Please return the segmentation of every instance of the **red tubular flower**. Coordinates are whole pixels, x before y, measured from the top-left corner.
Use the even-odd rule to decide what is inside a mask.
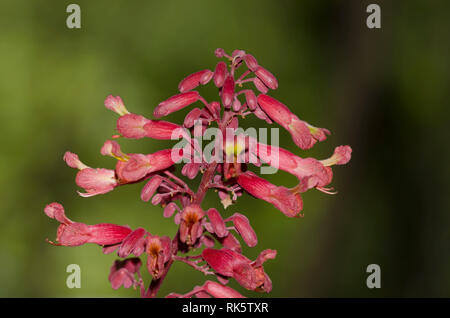
[[[299,194],[293,192],[287,188],[274,185],[268,181],[255,175],[254,173],[248,171],[239,175],[237,180],[238,184],[247,192],[255,197],[266,201],[272,204],[287,216],[292,217],[298,216],[303,207],[303,203]]]
[[[269,90],[267,86],[258,78],[254,78],[253,81],[254,84],[257,90],[264,94],[266,94],[268,91]]]
[[[259,67],[258,63],[255,57],[254,57],[250,54],[246,54],[243,58],[249,70],[254,71]]]
[[[228,235],[228,231],[226,228],[225,222],[220,214],[216,209],[212,208],[207,211],[207,214],[214,232],[218,237],[223,237],[227,235]]]
[[[200,84],[204,85],[208,83],[211,79],[212,78],[214,73],[210,70],[206,69],[206,70],[199,71],[188,76],[180,82],[178,88],[181,93],[184,93],[194,89],[200,85]]]
[[[118,181],[116,178],[114,170],[99,168],[90,168],[81,162],[76,154],[70,152],[66,152],[63,159],[69,167],[76,168],[80,170],[77,174],[76,179],[76,184],[87,191],[83,193],[78,192],[79,196],[88,197],[106,193],[112,191],[115,187],[119,185]],[[116,147],[119,145],[109,144],[106,147],[102,147],[102,152],[106,153],[106,149],[111,147],[111,152],[114,145]],[[117,152],[117,148],[113,150]],[[120,153],[120,146],[118,149]]]
[[[156,152],[152,154],[145,155],[141,154],[131,154],[129,159],[126,163],[119,162],[116,168],[116,172],[122,182],[126,183],[138,181],[153,172],[166,169],[174,164],[171,155],[172,149],[167,149]]]
[[[209,104],[209,109],[211,110],[212,114],[215,118],[220,118],[220,108],[221,108],[219,103],[215,101],[214,101]]]
[[[248,90],[245,92],[246,100],[247,104],[250,110],[255,110],[257,107],[257,99],[253,91],[252,90]]]
[[[183,128],[181,126],[170,122],[165,121],[153,120],[146,119],[145,117],[130,113],[126,115],[120,117],[117,121],[117,129],[122,136],[126,138],[135,139],[140,139],[146,137],[154,139],[165,140],[170,140],[174,134],[175,131]]]
[[[313,158],[306,158],[304,159],[297,156],[282,148],[266,145],[261,143],[257,143],[257,154],[259,158],[268,164],[274,167],[288,172],[296,176],[300,180],[305,180],[309,178],[310,182],[309,186],[306,190],[316,186],[325,186],[331,182],[331,177],[328,170],[326,169],[325,165],[318,160]],[[312,183],[313,178],[317,183]]]
[[[162,237],[149,235],[147,242],[147,267],[149,271],[154,279],[158,279],[162,273],[165,265],[171,256],[171,241],[169,237],[165,236]]]
[[[124,104],[120,96],[115,97],[111,95],[110,95],[105,99],[104,103],[105,107],[115,112],[121,116],[122,116],[129,113]]]
[[[215,86],[219,88],[223,86],[225,79],[227,75],[227,68],[226,64],[222,61],[217,63],[214,74],[214,78],[213,76]]]
[[[153,114],[156,119],[162,117],[186,107],[199,100],[200,96],[197,91],[191,91],[189,92],[183,93],[173,96],[167,100],[159,104],[155,109]]]
[[[199,119],[202,112],[202,110],[198,108],[194,108],[187,114],[184,120],[184,126],[188,128],[190,128],[193,126],[194,126],[195,121]]]
[[[54,245],[71,246],[77,246],[89,243],[94,243],[100,245],[113,245],[122,242],[124,238],[128,236],[133,231],[128,227],[107,223],[92,225],[88,225],[81,223],[74,222],[66,217],[63,206],[58,203],[54,202],[45,207],[44,211],[50,218],[54,218],[61,223],[57,231],[56,244]]]
[[[278,87],[278,82],[274,75],[264,68],[260,66],[258,66],[254,72],[257,77],[269,88],[275,91]]]
[[[256,234],[254,230],[251,226],[249,221],[247,217],[239,213],[234,213],[228,220],[232,220],[236,230],[240,235],[248,246],[252,247],[256,246],[258,241],[257,238]]]
[[[122,261],[117,259],[113,264],[110,270],[110,273],[108,277],[113,289],[117,289],[121,286],[128,288],[136,284],[137,282],[135,278],[135,273],[139,273],[140,268],[142,264],[140,258],[130,258]]]
[[[154,194],[162,182],[163,180],[161,176],[156,175],[150,179],[144,187],[141,192],[141,200],[145,202],[148,202]]]
[[[207,281],[201,286],[197,286],[191,291],[183,295],[175,293],[171,293],[165,297],[168,298],[191,298],[194,296],[198,298],[212,298],[210,297],[219,298],[246,298],[238,292],[230,287],[221,284],[213,281]]]
[[[182,170],[182,174],[192,180],[193,179],[197,176],[198,173],[200,168],[200,164],[198,163],[187,163],[183,166]]]
[[[223,106],[227,108],[229,108],[230,107],[232,103],[234,98],[235,84],[233,76],[229,75],[226,78],[222,88],[221,97]]]
[[[180,238],[181,242],[185,243],[188,245],[193,245],[202,234],[203,230],[202,225],[202,220],[205,214],[199,205],[191,204],[186,207],[181,213],[180,234]]]
[[[222,61],[219,61],[216,65],[213,78],[214,80],[215,85],[219,88],[222,87],[226,76],[227,76],[228,72],[226,63]]]
[[[132,232],[124,239],[119,248],[118,252],[118,256],[122,258],[128,257],[131,253],[138,257],[143,253],[145,249],[146,241],[144,237],[147,232],[142,228],[138,228]]]
[[[262,264],[268,258],[264,259],[264,257],[260,258],[258,262],[253,262],[241,254],[226,248],[223,248],[219,250],[210,248],[203,249],[202,255],[203,259],[207,262],[209,266],[221,275],[234,278],[239,284],[245,288],[250,290],[270,292],[272,285],[270,279],[264,271]],[[263,251],[264,255],[274,256],[274,254]]]
[[[112,191],[119,184],[115,176],[114,170],[107,169],[101,168],[93,169],[95,168],[86,168],[78,172],[76,178],[76,184],[81,188],[85,189],[86,193],[82,193],[78,192],[80,196],[87,197],[96,196],[94,195],[103,194]]]
[[[135,139],[140,139],[146,137],[147,132],[143,127],[148,123],[152,121],[142,116],[131,113],[119,117],[117,121],[117,129],[122,136],[126,138]]]
[[[259,105],[270,118],[289,131],[296,145],[302,149],[309,149],[314,145],[317,140],[321,141],[325,139],[327,134],[331,134],[328,130],[321,128],[316,128],[301,120],[294,114],[290,111],[288,107],[270,96],[261,93],[257,98]]]
[[[235,290],[227,286],[225,286],[213,281],[207,281],[203,286],[204,290],[213,297],[218,298],[245,298],[245,297]]]
[[[144,129],[146,133],[146,137],[154,139],[165,140],[171,140],[173,136],[176,136],[178,131],[178,135],[182,135],[182,130],[183,128],[179,125],[165,121],[153,120],[148,122],[144,125]]]

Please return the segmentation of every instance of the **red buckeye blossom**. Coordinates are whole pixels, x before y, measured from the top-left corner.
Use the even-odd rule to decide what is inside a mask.
[[[130,258],[122,261],[118,260],[114,261],[114,262],[110,269],[110,273],[108,279],[110,282],[113,289],[117,289],[122,286],[125,288],[129,288],[132,286],[138,285],[140,282],[135,279],[136,272],[140,278],[140,274],[141,260],[138,258]]]
[[[318,141],[322,141],[326,139],[326,135],[331,134],[328,130],[321,128],[316,128],[301,120],[294,114],[284,104],[269,96],[261,93],[257,98],[259,105],[262,109],[272,120],[276,122],[284,128],[289,131],[296,145],[302,149],[309,149]]]
[[[129,234],[122,242],[118,250],[118,256],[122,258],[128,257],[131,253],[138,257],[144,252],[146,244],[145,236],[147,232],[142,228],[138,228]]]
[[[260,66],[258,66],[255,71],[256,76],[269,88],[273,90],[276,90],[278,87],[278,82],[276,78],[267,70],[264,68]]]
[[[225,80],[222,89],[221,98],[222,96],[222,102],[224,106],[224,107],[229,108],[231,105],[233,101],[234,92],[235,88],[235,84],[233,76],[229,75],[228,75]]]
[[[105,223],[93,225],[88,225],[81,223],[73,222],[65,216],[64,207],[60,204],[55,202],[46,206],[44,210],[48,217],[56,219],[60,224],[57,232],[56,243],[52,243],[55,245],[70,246],[77,246],[89,243],[94,243],[100,245],[112,245],[122,242],[132,231],[130,228],[118,225]]]
[[[190,91],[173,96],[167,100],[159,104],[155,109],[153,114],[155,118],[159,118],[170,114],[183,108],[188,106],[197,101],[198,101],[200,96],[198,92],[194,91]]]
[[[229,218],[228,219],[233,221],[234,226],[237,231],[249,247],[253,247],[257,245],[258,240],[255,232],[251,226],[249,221],[247,217],[239,213],[235,213]]]
[[[252,134],[252,130],[258,131],[258,127],[240,128],[241,121],[253,115],[269,124],[275,122],[288,130],[298,148],[309,149],[318,141],[324,141],[330,132],[323,128],[317,128],[300,119],[285,105],[268,95],[269,90],[278,89],[278,79],[259,63],[253,55],[239,49],[228,53],[219,47],[214,53],[222,61],[186,76],[178,85],[179,93],[151,108],[153,118],[129,112],[120,96],[108,95],[103,105],[119,115],[110,139],[105,141],[100,150],[101,155],[111,157],[114,161],[110,167],[93,168],[83,163],[75,153],[66,152],[63,158],[68,166],[78,170],[75,181],[82,190],[80,196],[89,197],[105,193],[129,184],[140,183],[140,199],[144,205],[161,206],[162,217],[173,218],[174,236],[159,235],[163,228],[151,228],[152,233],[140,226],[133,230],[127,226],[105,223],[90,225],[73,221],[66,217],[63,206],[55,201],[43,209],[47,216],[59,222],[55,241],[50,244],[62,246],[79,246],[89,243],[100,245],[103,254],[116,254],[118,259],[114,261],[107,278],[113,289],[132,287],[140,292],[141,297],[150,298],[156,297],[165,280],[174,277],[168,274],[174,263],[183,263],[188,268],[214,278],[198,284],[193,289],[180,286],[180,290],[191,290],[185,294],[170,292],[167,298],[243,298],[241,291],[271,292],[272,282],[264,268],[264,262],[277,256],[276,250],[265,248],[253,262],[243,254],[242,242],[250,248],[255,247],[268,227],[258,222],[259,229],[251,226],[257,216],[254,210],[225,213],[219,206],[232,210],[235,203],[248,195],[269,203],[289,217],[299,217],[303,207],[301,193],[314,189],[330,194],[337,193],[328,185],[332,182],[334,166],[348,164],[353,151],[349,145],[338,146],[330,157],[322,160],[310,157],[299,156],[295,150],[291,152],[278,146],[261,142]],[[150,153],[144,149],[133,154],[121,149],[121,140],[125,139],[138,139],[177,140],[175,145],[157,149]],[[261,176],[267,172],[274,173],[279,169],[292,174],[297,181],[290,186],[273,184]],[[194,104],[182,120],[177,124],[159,119]],[[199,91],[203,85],[209,85],[217,91],[216,97],[211,100],[204,98]],[[204,198],[214,190],[217,204],[208,206]],[[233,279],[240,285],[241,290],[235,290],[226,285]],[[150,281],[144,281],[141,269],[150,273]],[[137,213],[137,209],[127,209],[126,215]],[[257,237],[256,230],[263,230]]]
[[[237,180],[238,184],[246,191],[257,198],[264,200],[272,204],[287,216],[292,217],[298,216],[304,206],[300,195],[282,186],[277,186],[264,179],[257,176],[251,172],[247,172],[240,175]]]
[[[129,160],[125,162],[117,173],[121,180],[128,182],[133,182],[141,179],[153,172],[166,169],[173,165],[175,163],[172,159],[172,151],[169,149],[156,152],[152,154],[145,155],[141,154],[133,154],[129,155]]]
[[[187,293],[183,295],[172,293],[166,296],[166,298],[191,298],[194,296],[198,298],[208,298],[212,297],[217,298],[246,298],[235,290],[227,286],[218,283],[213,281],[206,281],[204,285],[200,286],[196,286],[192,291]]]
[[[225,63],[221,61],[217,63],[214,74],[214,82],[215,86],[219,88],[223,86],[225,79],[227,75],[227,67]]]
[[[257,60],[250,54],[246,54],[243,58],[247,66],[250,71],[256,71],[259,65],[258,64]]]
[[[188,76],[180,82],[178,88],[181,93],[183,93],[187,92],[196,88],[201,84],[204,85],[208,83],[211,79],[212,78],[214,73],[212,71],[208,70],[203,70],[192,74]]]
[[[261,252],[262,256],[258,257],[258,261],[253,262],[241,254],[226,248],[216,249],[207,248],[203,250],[202,255],[203,259],[208,263],[208,265],[218,273],[224,276],[233,278],[243,287],[250,290],[270,292],[272,288],[272,283],[269,277],[264,271],[262,264],[268,259],[273,259],[276,255],[276,251],[270,250]]]
[[[189,245],[193,245],[201,235],[203,231],[202,224],[202,220],[205,214],[199,205],[191,204],[186,207],[181,213],[180,236],[180,240],[184,243]]]
[[[149,271],[153,278],[158,279],[163,272],[165,264],[168,262],[171,256],[171,242],[170,238],[166,236],[162,237],[156,236],[149,236],[147,243],[147,267]]]
[[[212,230],[218,237],[223,237],[227,235],[228,235],[228,231],[226,227],[225,223],[222,217],[219,212],[216,209],[212,208],[207,211],[207,213],[208,217],[211,222]]]

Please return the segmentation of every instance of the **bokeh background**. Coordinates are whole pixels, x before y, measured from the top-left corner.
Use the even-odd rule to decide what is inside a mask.
[[[0,140],[0,297],[134,297],[139,294],[131,289],[111,290],[107,277],[115,255],[103,255],[99,246],[89,245],[75,248],[55,247],[46,243],[45,238],[54,239],[58,223],[45,217],[42,208],[51,201],[62,202],[70,219],[91,224],[106,222],[146,227],[151,233],[174,235],[176,227],[172,220],[163,218],[161,208],[139,201],[140,185],[121,187],[108,194],[91,198],[81,198],[76,194],[75,171],[65,166],[62,157],[66,149],[78,153],[84,162],[93,167],[113,167],[114,161],[99,154],[100,147],[114,132],[116,115],[103,107],[103,100],[108,94],[121,95],[129,110],[150,117],[156,104],[177,92],[178,82],[186,75],[204,68],[213,68],[217,60],[213,53],[215,48],[222,47],[229,52],[239,48],[251,53],[278,78],[280,86],[272,95],[281,100],[307,122],[332,130],[332,136],[309,151],[296,150],[288,134],[282,131],[281,144],[302,156],[328,157],[336,145],[349,144],[353,149],[353,159],[347,166],[337,167],[333,184],[340,193],[332,197],[316,191],[305,193],[304,219],[289,219],[267,203],[247,196],[224,212],[214,193],[208,196],[204,207],[214,206],[228,216],[237,211],[248,215],[259,237],[259,245],[244,252],[253,257],[266,248],[278,249],[278,258],[264,266],[274,282],[272,297],[450,297],[449,130],[449,76],[450,3],[446,1],[372,1],[382,7],[382,29],[370,30],[365,26],[367,1],[96,1],[78,0],[82,13],[82,29],[66,28],[66,6],[74,1],[2,1],[0,5]],[[175,264],[159,294],[187,291],[205,280],[204,276],[183,264]],[[137,141],[124,140],[120,143],[127,152],[152,152],[172,143],[149,140]],[[366,266],[373,263],[381,265],[381,289],[371,290],[366,287]],[[66,265],[80,264],[82,278],[80,290],[66,288]],[[294,178],[282,172],[269,178],[275,183],[293,186]],[[244,290],[232,284],[247,297],[268,296]],[[205,96],[212,99],[217,92],[212,88],[205,88]],[[181,121],[187,110],[168,118]],[[259,121],[249,118],[247,126],[261,125]]]

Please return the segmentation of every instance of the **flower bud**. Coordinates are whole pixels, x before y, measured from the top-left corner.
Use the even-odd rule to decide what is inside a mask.
[[[219,88],[223,86],[225,79],[227,75],[227,67],[225,62],[222,61],[217,63],[214,74],[214,82],[215,86]]]
[[[171,217],[178,208],[176,204],[177,203],[171,202],[164,208],[163,215],[163,216],[167,218]]]
[[[234,96],[235,86],[234,78],[230,75],[228,75],[225,80],[224,84],[222,88],[221,96],[224,107],[229,108],[231,105],[233,101]]]
[[[269,88],[273,90],[277,89],[278,88],[278,84],[277,80],[274,75],[272,75],[269,71],[264,68],[260,66],[258,67],[257,67],[255,71],[255,75]]]
[[[156,175],[150,179],[143,188],[141,192],[141,200],[145,202],[148,202],[154,194],[162,182],[163,180],[161,176]]]
[[[243,58],[249,70],[254,71],[256,70],[259,65],[258,64],[257,60],[250,54],[246,54]]]
[[[199,163],[191,162],[190,163],[186,163],[183,167],[181,173],[182,171],[182,174],[192,180],[193,179],[197,176],[198,173],[200,168],[200,164]]]
[[[117,259],[113,264],[110,270],[110,273],[108,277],[113,289],[117,289],[121,286],[128,288],[132,286],[135,282],[134,274],[138,272],[141,266],[141,260],[138,258],[130,258],[122,261]]]
[[[180,92],[183,93],[187,92],[194,89],[200,85],[200,84],[204,85],[208,83],[211,79],[213,75],[212,71],[206,69],[206,70],[199,71],[188,76],[180,82],[178,87]]]
[[[201,109],[197,108],[194,108],[187,114],[184,120],[184,126],[188,128],[191,128],[194,124],[195,121],[200,118],[201,113],[202,113]]]
[[[227,235],[228,234],[228,230],[226,228],[225,222],[220,214],[216,209],[212,208],[207,211],[207,213],[208,217],[211,223],[214,233],[219,237],[223,237]]]
[[[258,240],[255,232],[251,226],[249,221],[247,217],[241,214],[237,213],[234,214],[234,215],[229,218],[232,220],[236,230],[240,235],[249,247],[253,247],[257,245]]]
[[[258,91],[259,91],[264,94],[266,94],[268,91],[268,87],[258,78],[254,78],[253,81],[254,84]]]
[[[118,251],[118,256],[122,258],[128,257],[131,253],[138,257],[144,252],[146,242],[144,238],[146,231],[142,228],[138,228],[130,233],[123,241]]]
[[[232,105],[233,111],[238,112],[240,111],[242,106],[240,101],[238,100],[240,99],[235,98]]]
[[[243,296],[238,292],[231,288],[227,286],[225,286],[213,281],[208,281],[202,286],[204,286],[204,290],[212,296],[216,298],[246,298]]]
[[[220,48],[217,48],[215,51],[215,56],[218,58],[222,58],[225,54],[225,53],[224,49]]]
[[[257,99],[253,91],[251,90],[247,90],[245,93],[246,101],[248,106],[251,111],[255,110],[257,106]]]
[[[182,93],[171,97],[165,101],[161,102],[154,110],[154,117],[158,118],[162,117],[186,107],[199,100],[200,96],[197,91],[189,91],[191,92]]]

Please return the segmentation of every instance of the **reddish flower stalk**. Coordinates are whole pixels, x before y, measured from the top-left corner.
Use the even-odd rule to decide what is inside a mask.
[[[106,194],[121,186],[132,183],[145,182],[140,195],[142,200],[164,208],[163,217],[173,217],[178,229],[173,238],[154,235],[143,228],[131,229],[127,226],[106,223],[91,225],[75,222],[67,218],[61,204],[54,202],[44,208],[46,215],[60,223],[53,245],[76,246],[92,243],[102,246],[104,254],[116,252],[119,258],[111,267],[108,278],[113,288],[139,288],[142,297],[156,297],[173,263],[181,262],[206,275],[215,277],[218,282],[208,281],[185,294],[171,293],[166,297],[222,297],[231,298],[244,296],[226,285],[230,279],[235,279],[244,289],[270,293],[273,284],[263,267],[263,262],[276,257],[276,250],[265,249],[254,261],[244,256],[239,238],[249,247],[255,247],[259,240],[247,217],[239,212],[225,219],[218,209],[201,207],[207,191],[214,188],[225,208],[233,204],[244,192],[271,204],[289,217],[303,216],[303,201],[300,194],[314,188],[326,193],[333,193],[329,186],[333,175],[331,166],[347,164],[351,157],[351,147],[337,146],[332,156],[327,159],[302,158],[278,146],[259,142],[255,137],[244,133],[239,128],[239,120],[252,113],[268,123],[275,122],[290,132],[296,145],[303,149],[311,148],[317,141],[323,141],[330,132],[323,128],[317,128],[300,119],[286,106],[268,95],[269,90],[278,89],[278,81],[272,73],[260,65],[255,57],[241,50],[234,50],[230,56],[222,49],[216,49],[215,55],[228,61],[220,61],[213,71],[207,69],[196,72],[186,77],[178,85],[179,93],[160,103],[153,111],[154,120],[129,112],[120,96],[107,96],[104,106],[118,114],[116,139],[120,137],[134,139],[148,138],[166,140],[184,138],[184,144],[150,154],[124,153],[116,140],[107,140],[100,151],[102,155],[111,157],[116,161],[114,169],[92,168],[83,163],[76,154],[67,151],[63,156],[68,166],[78,170],[75,183],[86,191],[77,193],[84,197]],[[291,188],[273,184],[250,170],[251,166],[258,167],[263,164],[292,173],[299,181]],[[218,101],[207,102],[196,89],[211,82],[219,89]],[[181,125],[158,119],[185,108],[191,108]],[[202,149],[199,137],[209,140],[209,126],[217,127],[210,158]],[[174,173],[174,164],[183,163],[180,173],[191,180],[202,174],[197,190],[192,190],[182,178]],[[147,289],[140,268],[146,268],[152,277]],[[180,256],[194,250],[196,255]],[[213,248],[217,244],[222,245],[220,249]],[[140,259],[145,254],[146,263]]]

